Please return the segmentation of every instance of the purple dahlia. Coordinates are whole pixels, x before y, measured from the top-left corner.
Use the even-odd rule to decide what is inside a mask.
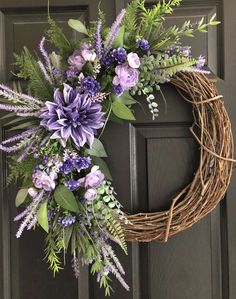
[[[64,88],[61,92],[59,88],[54,91],[54,102],[46,101],[46,106],[41,109],[40,117],[41,119],[40,125],[44,127],[47,130],[53,132],[50,138],[53,139],[60,139],[61,144],[65,146],[68,139],[71,138],[72,140],[78,148],[83,147],[87,143],[91,147],[93,143],[94,137],[97,133],[97,130],[103,127],[104,123],[104,115],[102,111],[102,106],[98,103],[92,102],[88,95],[81,94],[75,89],[64,83]]]

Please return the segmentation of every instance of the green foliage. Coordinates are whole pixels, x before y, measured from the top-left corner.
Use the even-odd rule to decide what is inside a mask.
[[[9,174],[7,178],[7,185],[8,185],[13,182],[16,183],[17,183],[18,178],[19,179],[23,180],[22,185],[23,186],[28,187],[32,183],[32,179],[31,179],[33,171],[36,165],[37,161],[31,156],[27,156],[21,163],[17,162],[17,160],[18,156],[12,156],[11,159],[9,166],[10,173]]]
[[[15,60],[16,60],[15,64],[19,67],[20,71],[17,75],[20,79],[28,80],[28,92],[34,96],[35,96],[45,101],[50,100],[53,94],[53,90],[48,81],[45,80],[43,73],[42,73],[38,63],[37,62],[26,47],[24,47],[24,49],[20,55],[15,54]]]
[[[16,197],[15,202],[16,207],[18,207],[25,202],[26,199],[28,194],[28,190],[27,188],[25,189],[23,188],[19,190]]]
[[[95,138],[94,139],[93,144],[91,149],[88,150],[88,154],[92,156],[99,157],[107,157],[107,154],[104,147],[102,143],[99,139]]]
[[[134,114],[132,112],[126,105],[121,102],[117,101],[114,101],[112,104],[112,111],[116,117],[127,120],[135,120]]]
[[[47,35],[52,45],[53,45],[58,49],[58,53],[62,58],[62,65],[65,64],[66,59],[71,55],[76,48],[77,44],[77,43],[70,40],[66,37],[61,28],[58,27],[55,22],[50,16],[48,19],[48,20],[50,27],[47,31]]]
[[[69,19],[68,24],[71,28],[80,33],[82,33],[86,35],[88,35],[88,33],[87,29],[83,23],[79,20],[75,19]]]
[[[48,233],[49,228],[48,219],[48,215],[47,202],[43,202],[40,206],[40,207],[37,214],[37,220],[41,227]]]
[[[59,255],[61,253],[61,249],[58,243],[59,238],[58,237],[58,236],[60,232],[59,230],[55,228],[56,229],[52,230],[47,234],[46,241],[45,258],[49,264],[49,268],[53,271],[54,275],[60,271],[62,269],[63,269],[61,261]]]
[[[63,208],[69,211],[75,212],[78,213],[79,211],[78,205],[74,195],[72,191],[71,191],[63,185],[58,185],[54,192],[54,197],[56,202]]]

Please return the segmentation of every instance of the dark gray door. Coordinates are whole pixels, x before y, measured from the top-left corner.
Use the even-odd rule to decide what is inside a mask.
[[[213,213],[188,230],[171,238],[166,244],[153,243],[147,244],[129,244],[129,256],[119,255],[127,271],[126,278],[131,287],[129,294],[114,282],[115,294],[110,298],[145,299],[236,299],[236,216],[236,206],[235,195],[236,179],[234,175],[231,185],[224,201]],[[153,123],[147,110],[145,114],[137,108],[137,119],[135,123],[122,125],[112,124],[108,127],[104,135],[104,140],[109,156],[108,161],[114,180],[114,184],[120,200],[127,211],[151,211],[167,209],[173,195],[192,179],[198,163],[198,146],[190,135],[188,128],[192,120],[191,107],[180,98],[173,87],[168,85],[163,88],[167,102],[167,113],[165,113],[165,105],[159,97],[160,117]],[[0,299],[96,299],[104,298],[103,291],[99,289],[95,280],[88,275],[88,269],[82,269],[79,281],[75,280],[69,266],[54,279],[43,260],[43,235],[42,231],[25,233],[21,240],[15,240],[16,225],[11,221],[16,213],[14,205],[15,187],[5,188],[7,169],[5,156],[1,156],[0,203]],[[236,0],[183,0],[183,4],[167,22],[181,24],[187,17],[193,21],[202,17],[209,18],[216,12],[223,24],[217,28],[211,28],[208,34],[198,35],[193,39],[186,40],[186,44],[193,45],[194,55],[203,54],[207,56],[209,68],[217,75],[219,88],[224,97],[232,122],[234,133],[236,128],[236,109],[234,96],[236,92],[236,62],[235,57],[236,45],[235,20]],[[19,52],[24,45],[34,50],[46,26],[46,0],[31,1],[27,0],[0,0],[0,80],[10,84],[13,78],[10,73],[13,68],[13,52]],[[69,17],[77,17],[86,22],[96,17],[98,0],[51,0],[51,13],[69,35],[73,34],[65,23]],[[125,0],[101,0],[110,24],[117,12],[127,4]],[[1,120],[1,136],[7,135],[9,130]],[[147,5],[155,3],[147,0]]]

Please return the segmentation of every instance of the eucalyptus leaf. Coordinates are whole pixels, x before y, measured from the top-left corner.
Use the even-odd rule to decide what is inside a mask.
[[[56,202],[63,208],[72,212],[78,213],[79,211],[79,209],[78,204],[74,195],[70,190],[63,185],[59,185],[56,189],[54,193],[54,197]]]
[[[37,214],[37,220],[41,227],[48,233],[49,228],[48,219],[48,215],[47,202],[43,202],[45,203],[42,203]]]
[[[28,193],[28,189],[20,189],[17,194],[15,201],[16,208],[17,207],[19,207],[23,202],[24,204],[24,202],[27,197]]]
[[[108,180],[112,180],[112,177],[108,167],[105,161],[99,157],[94,157],[93,155],[92,159],[94,164],[98,166],[105,176],[106,179]]]
[[[88,154],[93,155],[91,156],[102,157],[107,157],[107,154],[104,147],[102,143],[99,139],[95,138],[94,137],[94,141],[91,149],[88,150]]]
[[[68,24],[69,26],[78,32],[82,33],[86,35],[88,35],[88,33],[87,29],[83,23],[79,20],[73,19],[69,19]]]
[[[117,101],[116,101],[112,103],[112,110],[114,114],[118,117],[122,119],[129,120],[135,120],[135,118],[131,110],[122,103]]]

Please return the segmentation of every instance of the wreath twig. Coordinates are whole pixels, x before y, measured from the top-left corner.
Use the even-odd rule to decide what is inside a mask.
[[[191,72],[182,72],[172,77],[171,82],[177,89],[184,99],[193,105],[193,110],[194,122],[190,130],[197,141],[200,145],[200,164],[198,169],[192,182],[181,191],[172,201],[170,209],[166,211],[128,215],[129,224],[123,224],[126,240],[130,241],[147,242],[154,240],[162,241],[166,242],[170,236],[174,235],[190,227],[212,211],[224,197],[229,184],[232,173],[233,162],[236,162],[233,158],[234,146],[230,120],[222,100],[223,96],[219,95],[215,83],[208,79],[205,75]],[[197,127],[200,134],[195,133]]]

